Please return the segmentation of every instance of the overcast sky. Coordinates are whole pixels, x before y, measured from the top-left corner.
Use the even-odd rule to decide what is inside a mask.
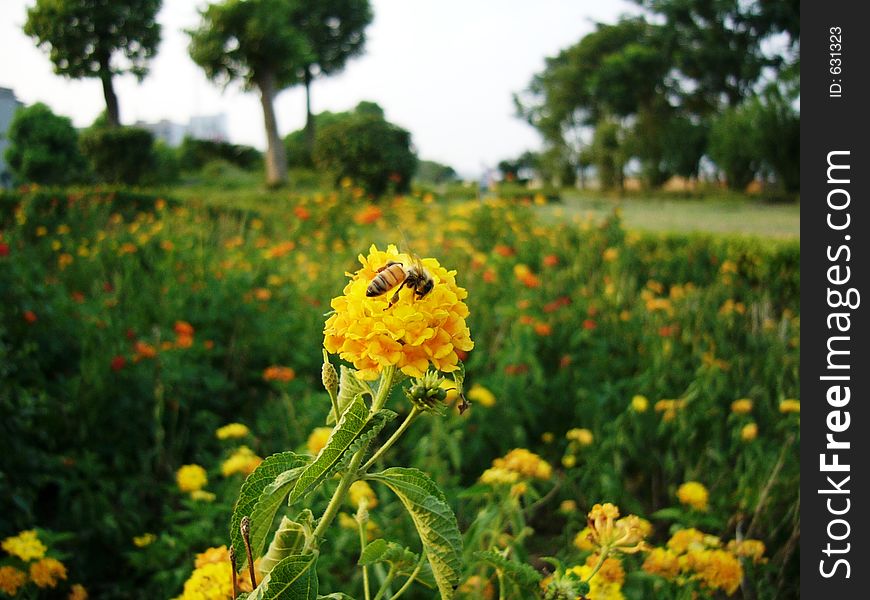
[[[367,30],[368,39],[364,55],[350,61],[342,74],[314,82],[312,98],[314,112],[348,110],[361,100],[375,101],[384,108],[388,119],[410,130],[420,157],[449,164],[465,175],[474,175],[483,167],[541,146],[535,130],[514,116],[512,93],[522,90],[544,65],[544,58],[579,40],[597,21],[614,22],[620,14],[635,11],[635,5],[621,0],[372,0],[374,20]],[[158,19],[163,28],[162,42],[148,77],[139,85],[130,75],[115,80],[123,123],[169,119],[184,124],[191,115],[226,113],[231,141],[263,148],[265,144],[262,112],[256,95],[233,86],[223,91],[208,81],[187,54],[188,36],[182,31],[197,26],[199,8],[207,3],[195,0],[164,0]],[[0,86],[13,88],[18,98],[26,103],[45,102],[56,112],[71,117],[76,126],[88,126],[105,107],[99,80],[70,80],[53,74],[49,59],[22,31],[27,8],[36,0],[0,0]],[[303,126],[305,116],[304,93],[302,87],[282,91],[275,104],[281,135]]]

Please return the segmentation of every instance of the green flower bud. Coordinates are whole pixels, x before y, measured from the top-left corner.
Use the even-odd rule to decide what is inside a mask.
[[[429,411],[442,412],[444,409],[444,401],[447,396],[447,390],[441,387],[444,380],[434,371],[429,371],[421,378],[415,379],[411,386],[405,392],[409,400],[421,411]]]

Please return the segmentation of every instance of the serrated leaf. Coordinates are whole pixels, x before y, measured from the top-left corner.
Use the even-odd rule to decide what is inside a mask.
[[[247,563],[245,548],[239,528],[243,516],[248,516],[251,520],[251,535],[252,551],[256,558],[261,553],[275,514],[289,492],[291,486],[307,461],[302,457],[292,452],[284,452],[267,457],[246,479],[240,490],[239,497],[232,513],[230,527],[230,539],[236,555],[237,567],[240,571]]]
[[[399,573],[409,573],[413,571],[419,559],[418,555],[407,548],[400,545],[394,542],[381,539],[377,539],[367,545],[360,554],[359,565],[368,566],[380,562],[386,562],[394,566]]]
[[[453,598],[455,587],[460,583],[462,540],[456,518],[443,493],[433,481],[424,473],[416,469],[394,467],[379,473],[369,475],[365,478],[384,483],[397,495],[413,520],[443,600],[449,600]]]
[[[266,575],[282,560],[288,556],[308,553],[312,547],[314,523],[314,517],[310,510],[304,509],[295,521],[283,516],[266,553],[260,561],[259,570],[262,575]]]
[[[357,372],[342,365],[340,366],[339,387],[337,398],[337,406],[339,414],[343,414],[346,409],[351,403],[357,395],[367,395],[374,397],[373,391],[368,383],[359,379],[356,375]],[[327,424],[331,425],[335,423],[335,417],[331,410],[327,417]]]
[[[247,600],[318,600],[318,581],[316,571],[317,553],[304,554],[288,556],[279,562],[263,579],[254,591],[250,593]]]
[[[348,450],[365,429],[371,417],[370,413],[361,395],[357,395],[342,415],[337,426],[333,429],[326,444],[311,463],[305,469],[297,480],[292,490],[288,501],[291,505],[311,493],[331,475],[338,467],[342,458]]]
[[[364,430],[348,449],[345,453],[336,470],[341,470],[345,468],[355,453],[368,444],[380,433],[386,425],[397,417],[397,413],[388,409],[381,409],[371,417]]]
[[[508,559],[497,552],[489,551],[474,552],[474,557],[491,565],[500,570],[513,581],[522,587],[533,588],[537,588],[542,577],[540,573],[528,564],[515,562]]]

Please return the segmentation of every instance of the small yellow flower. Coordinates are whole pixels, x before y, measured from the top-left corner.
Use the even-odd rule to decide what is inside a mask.
[[[136,547],[141,548],[147,547],[151,544],[156,541],[157,537],[154,533],[146,533],[139,536],[135,536],[133,539],[133,543]]]
[[[79,584],[74,584],[71,588],[67,600],[87,600],[88,596],[87,590],[83,585]]]
[[[603,253],[603,260],[606,262],[614,262],[618,258],[619,254],[619,250],[614,247],[608,247]]]
[[[503,468],[517,473],[522,476],[529,478],[534,478],[542,480],[549,480],[552,475],[552,466],[536,454],[526,449],[521,448],[512,450],[502,458],[498,458],[493,461],[492,466],[498,468]]]
[[[26,562],[36,559],[44,558],[47,548],[38,538],[36,530],[27,530],[21,532],[16,536],[11,537],[4,539],[0,547],[9,554],[15,556]]]
[[[697,510],[702,511],[707,511],[709,495],[705,486],[698,482],[692,480],[681,485],[677,491],[677,497],[682,504],[687,505]]]
[[[617,557],[607,557],[602,564],[596,576],[601,578],[604,583],[616,583],[621,585],[625,580],[625,572],[621,562]],[[598,554],[591,554],[586,561],[586,566],[594,567],[600,558]]]
[[[590,446],[594,441],[594,437],[592,433],[589,429],[581,428],[573,428],[566,433],[566,439],[577,442],[582,447]]]
[[[178,600],[229,599],[233,595],[231,575],[232,568],[228,560],[221,563],[209,563],[195,569],[184,585],[183,592]]]
[[[307,439],[307,447],[310,454],[316,455],[325,447],[331,433],[332,429],[328,427],[320,427],[314,429]]]
[[[751,412],[753,407],[753,401],[747,398],[743,398],[734,401],[731,405],[731,409],[732,413],[736,414],[743,415],[747,414]]]
[[[586,527],[575,535],[573,542],[574,546],[583,551],[591,551],[595,549],[595,545],[590,538],[592,531],[590,527]]]
[[[200,568],[208,564],[218,564],[226,562],[229,563],[229,554],[227,546],[223,545],[222,546],[209,548],[202,552],[197,554],[195,560],[195,567]]]
[[[766,550],[764,542],[756,539],[744,539],[739,541],[733,540],[728,543],[727,549],[739,557],[751,559],[755,563],[763,562],[766,560],[763,556]]]
[[[209,492],[205,490],[196,490],[190,493],[190,498],[195,501],[208,502],[213,502],[216,498],[216,494]]]
[[[741,440],[745,442],[753,441],[757,437],[758,431],[758,425],[753,422],[747,424],[742,427],[741,432]]]
[[[589,582],[590,588],[587,598],[591,600],[624,600],[624,596],[621,588],[621,584],[617,582],[608,582],[602,577],[596,575],[590,579],[594,567],[587,565],[583,565],[573,567],[567,571],[583,580]]]
[[[799,400],[793,399],[787,399],[780,402],[779,411],[783,414],[787,414],[791,413],[800,414],[800,404]]]
[[[690,548],[704,548],[706,535],[704,533],[694,528],[687,528],[676,531],[671,537],[667,543],[667,548],[678,555],[685,554]]]
[[[356,508],[360,507],[361,502],[365,501],[366,507],[370,509],[375,508],[378,504],[378,500],[373,489],[369,485],[366,481],[358,480],[351,485],[348,492],[351,504]]]
[[[58,580],[64,580],[67,578],[66,567],[59,561],[52,558],[44,558],[36,562],[30,564],[30,579],[40,588],[56,588]]]
[[[192,492],[202,489],[208,482],[207,474],[204,468],[199,465],[193,464],[189,464],[179,468],[176,474],[177,484],[181,492]]]
[[[552,443],[555,439],[555,435],[551,432],[544,432],[541,437],[542,441],[546,444],[548,444]]]
[[[480,482],[486,485],[491,485],[495,486],[500,485],[509,485],[513,484],[519,480],[519,473],[503,468],[492,467],[486,470],[479,479]]]
[[[496,399],[493,393],[486,388],[478,384],[474,384],[469,390],[467,394],[469,400],[481,406],[489,408],[495,405]]]
[[[241,438],[247,436],[250,432],[249,428],[243,424],[239,423],[231,423],[216,430],[216,437],[221,440]]]
[[[577,511],[577,505],[576,501],[568,499],[563,501],[560,503],[559,512],[566,513],[573,513]]]
[[[577,461],[577,457],[573,454],[567,454],[561,458],[561,463],[566,469],[570,469],[576,466]]]
[[[324,331],[324,346],[327,351],[353,363],[362,379],[375,379],[384,367],[394,366],[411,377],[422,377],[430,365],[443,372],[454,372],[460,367],[457,351],[469,351],[474,347],[465,320],[469,313],[464,300],[468,293],[456,284],[454,271],[448,271],[432,258],[423,259],[422,264],[434,281],[434,288],[422,298],[414,298],[414,290],[400,290],[400,300],[387,310],[393,291],[374,297],[366,296],[367,286],[389,261],[411,266],[415,262],[406,254],[400,254],[392,244],[383,252],[372,246],[367,257],[359,256],[361,266],[344,289],[343,295],[333,299],[331,305],[335,312],[327,320]]]
[[[247,475],[254,471],[258,465],[262,462],[262,458],[256,455],[251,449],[246,446],[240,446],[221,464],[221,472],[224,477],[228,477],[238,473]]]
[[[645,396],[641,395],[634,395],[631,401],[631,407],[634,411],[638,413],[642,413],[647,411],[649,406],[649,401]]]
[[[663,577],[669,580],[673,580],[679,575],[680,569],[679,559],[676,554],[665,548],[656,547],[647,556],[642,566],[643,570],[649,573]]]
[[[587,515],[587,524],[590,531],[588,536],[593,545],[606,551],[617,550],[626,553],[634,553],[645,549],[646,545],[644,540],[649,523],[634,515],[629,515],[619,520],[619,508],[609,502],[604,504],[595,504]]]
[[[15,596],[18,590],[26,583],[27,575],[23,572],[11,566],[2,566],[0,569],[0,591],[10,596]]]

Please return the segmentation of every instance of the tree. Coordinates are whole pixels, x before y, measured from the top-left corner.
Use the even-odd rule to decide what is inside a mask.
[[[112,82],[112,77],[129,71],[141,81],[148,72],[148,62],[155,54],[160,38],[160,26],[155,20],[162,0],[37,0],[34,6],[28,9],[24,32],[37,40],[38,47],[47,48],[56,73],[75,79],[94,77],[101,80],[106,104],[108,121],[111,126],[120,125],[118,101]],[[125,59],[120,64],[116,57],[119,53]]]
[[[419,181],[434,184],[440,184],[452,182],[458,180],[458,175],[453,167],[435,161],[427,160],[421,160],[418,164],[415,176]]]
[[[64,185],[85,179],[86,166],[78,145],[78,135],[69,118],[55,115],[46,104],[38,103],[29,107],[18,109],[9,127],[8,136],[11,145],[6,149],[5,157],[15,177],[22,181],[52,185]]]
[[[366,102],[361,104],[354,112],[344,114],[333,122],[319,129],[314,148],[314,162],[317,167],[332,173],[337,181],[347,177],[358,183],[373,195],[378,196],[391,189],[397,192],[406,192],[417,167],[417,159],[411,144],[411,136],[409,132],[385,120],[379,106],[377,111],[371,110],[378,105]]]
[[[313,152],[316,122],[311,110],[311,85],[314,77],[331,75],[341,71],[349,59],[362,53],[365,42],[365,28],[371,23],[373,16],[368,0],[320,0],[308,4],[298,15],[297,27],[308,43],[309,51],[301,67],[301,77],[306,93],[306,112],[305,143],[309,155]]]
[[[281,185],[287,182],[287,164],[284,146],[279,136],[273,100],[280,91],[299,82],[299,69],[310,59],[311,51],[309,44],[296,25],[307,4],[297,0],[226,0],[219,4],[212,4],[201,12],[202,21],[198,29],[188,32],[191,38],[189,50],[192,58],[205,72],[208,78],[224,85],[240,80],[245,89],[259,91],[267,139],[266,168],[268,185]]]
[[[756,98],[735,107],[726,109],[712,122],[708,152],[711,158],[724,173],[728,187],[737,191],[743,191],[760,170],[762,161],[758,128],[762,106]]]

